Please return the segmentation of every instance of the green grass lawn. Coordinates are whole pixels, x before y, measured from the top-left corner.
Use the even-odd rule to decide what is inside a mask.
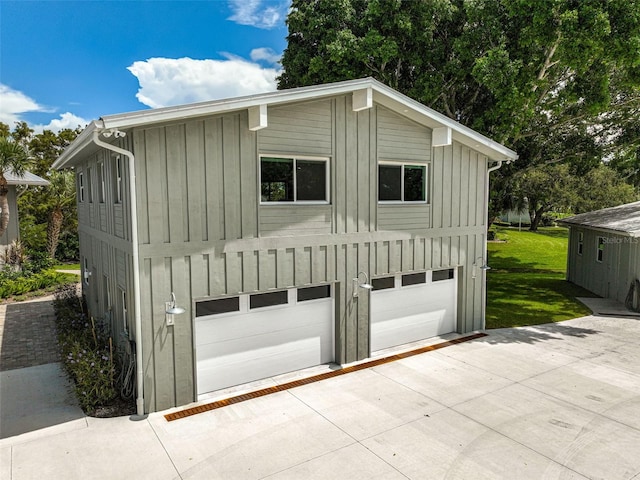
[[[505,242],[490,242],[488,246],[489,264],[492,268],[487,273],[487,301],[486,328],[496,328],[531,325],[565,320],[591,314],[590,310],[575,299],[576,296],[591,297],[596,295],[565,281],[568,230],[560,227],[539,228],[539,232],[520,231],[516,228],[496,227],[497,239]]]

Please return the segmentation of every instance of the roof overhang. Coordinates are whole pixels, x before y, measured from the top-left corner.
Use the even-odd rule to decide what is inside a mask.
[[[354,97],[354,110],[359,111],[368,108],[376,102],[401,114],[420,124],[433,128],[443,127],[451,130],[452,139],[461,142],[494,160],[514,161],[518,156],[514,151],[410,98],[372,78],[359,79],[313,86],[295,88],[254,95],[132,112],[105,116],[96,121],[91,122],[87,127],[53,164],[53,168],[63,168],[72,164],[74,158],[91,144],[93,131],[100,130],[125,129],[203,117],[224,113],[249,109],[256,129],[263,128],[265,124],[260,120],[260,115],[266,112],[265,107],[319,99],[351,93]]]
[[[571,217],[559,220],[557,222],[565,226],[592,230],[604,233],[638,238],[640,235],[640,202],[634,202],[632,203],[581,214]]]
[[[18,185],[41,186],[48,186],[50,182],[28,171],[25,171],[23,176],[17,176],[13,171],[9,170],[3,173],[8,185]]]

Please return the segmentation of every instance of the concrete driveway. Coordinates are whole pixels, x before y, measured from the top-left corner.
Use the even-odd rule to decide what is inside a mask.
[[[0,440],[0,478],[13,480],[32,479],[347,479],[640,479],[640,318],[590,316],[555,324],[488,331],[486,337],[169,422],[160,411],[137,423],[127,418],[87,419]]]

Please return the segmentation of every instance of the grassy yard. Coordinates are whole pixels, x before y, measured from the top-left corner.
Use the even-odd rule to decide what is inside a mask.
[[[589,310],[574,298],[578,296],[588,297],[595,295],[570,283],[565,280],[568,230],[558,227],[542,228],[536,233],[524,230],[520,232],[515,228],[497,227],[497,239],[505,242],[490,242],[488,246],[489,264],[492,268],[487,273],[487,301],[486,324],[487,328],[497,328],[530,325],[560,321],[590,314]]]

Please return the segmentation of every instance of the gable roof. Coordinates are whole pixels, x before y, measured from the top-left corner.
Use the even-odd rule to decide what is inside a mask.
[[[558,222],[569,226],[578,226],[636,237],[640,237],[640,201],[613,207],[581,214],[560,220]]]
[[[24,185],[45,186],[50,185],[49,181],[46,180],[26,170],[22,177],[16,175],[12,170],[8,170],[3,173],[8,185]]]
[[[53,164],[53,168],[62,168],[73,163],[73,158],[91,145],[93,131],[138,127],[185,119],[191,119],[263,106],[273,106],[302,101],[313,100],[357,92],[370,96],[372,101],[382,105],[418,123],[430,128],[445,127],[451,129],[452,138],[478,151],[493,160],[514,161],[518,156],[514,151],[410,98],[372,78],[360,79],[312,86],[295,88],[254,95],[146,110],[105,116],[90,123]]]

